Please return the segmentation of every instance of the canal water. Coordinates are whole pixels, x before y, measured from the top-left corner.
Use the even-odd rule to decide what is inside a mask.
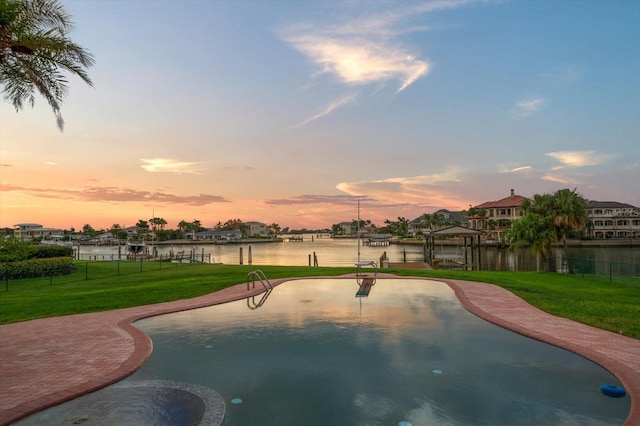
[[[387,246],[368,246],[358,245],[358,239],[336,239],[309,234],[300,242],[265,242],[221,245],[215,244],[148,244],[149,251],[161,256],[183,252],[199,261],[214,263],[295,266],[352,266],[359,260],[372,260],[378,262],[385,252],[390,263],[411,262],[423,262],[425,258],[425,249],[420,245],[408,245],[394,244]],[[535,271],[539,267],[535,254],[526,249],[515,250],[506,248],[484,247],[480,249],[481,270]],[[613,263],[618,264],[640,265],[640,246],[634,247],[582,248],[572,247],[568,251],[572,258],[584,259],[593,264]],[[83,260],[109,260],[126,259],[126,248],[114,246],[75,246],[76,258]],[[464,258],[464,248],[455,246],[436,246],[434,250],[434,257],[457,258]],[[560,259],[563,254],[563,249],[553,249],[553,259]]]

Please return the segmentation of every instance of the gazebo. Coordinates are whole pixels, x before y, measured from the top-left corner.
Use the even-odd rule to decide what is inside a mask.
[[[464,269],[479,270],[481,266],[481,254],[480,256],[481,237],[484,233],[484,231],[461,226],[451,226],[436,230],[430,231],[426,239],[425,255],[429,259],[429,263],[435,268],[440,262],[455,263],[463,267]],[[436,239],[441,240],[452,240],[456,242],[457,252],[454,254],[436,254]]]

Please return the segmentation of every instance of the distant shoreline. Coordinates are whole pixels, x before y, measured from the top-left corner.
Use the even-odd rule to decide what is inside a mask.
[[[156,241],[153,242],[154,245],[202,245],[206,244],[217,245],[236,245],[243,244],[264,243],[268,243],[283,242],[283,238],[266,239],[258,238],[253,239],[231,240],[192,240],[182,239],[178,240]]]
[[[636,247],[640,248],[640,239],[621,238],[621,239],[584,240],[567,240],[567,246],[572,247],[597,248],[628,247]],[[420,240],[392,240],[391,244],[403,245],[420,246],[424,245],[424,241]],[[496,241],[490,241],[488,242],[481,242],[480,246],[485,247],[506,248],[510,246],[504,243],[500,243]],[[454,246],[461,244],[457,241],[453,240],[437,240],[437,245]],[[556,247],[562,247],[562,244],[558,243],[553,245]]]
[[[234,245],[284,242],[288,237],[280,237],[271,239],[259,238],[253,238],[237,240],[202,240],[180,239],[162,241],[144,242],[148,245],[156,245],[160,246],[175,245]],[[640,239],[619,238],[619,239],[568,240],[566,244],[570,247],[599,248],[624,247],[640,247]],[[411,239],[405,240],[391,239],[390,243],[394,245],[421,246],[425,244],[424,240]],[[482,241],[479,246],[483,247],[506,248],[510,245],[496,241]],[[461,245],[458,240],[437,240],[436,245],[453,246]],[[340,237],[340,239],[349,238],[356,239],[356,237]],[[557,243],[553,247],[561,247],[561,243]],[[80,244],[80,245],[93,246],[97,244]],[[110,245],[117,246],[117,243],[103,245]],[[119,244],[124,244],[127,242],[122,242]]]

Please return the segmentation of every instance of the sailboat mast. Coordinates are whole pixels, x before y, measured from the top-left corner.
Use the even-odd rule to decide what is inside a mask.
[[[356,230],[357,228],[357,247],[358,245],[357,252],[357,261],[360,262],[360,196],[358,196],[357,201],[357,225]]]

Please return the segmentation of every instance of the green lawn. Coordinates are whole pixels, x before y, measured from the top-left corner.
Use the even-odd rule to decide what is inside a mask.
[[[148,262],[142,264],[130,262],[78,262],[78,271],[70,276],[9,281],[0,287],[0,324],[45,317],[107,310],[188,298],[210,293],[232,285],[246,282],[247,273],[260,268],[270,279],[327,275],[332,276],[355,272],[355,268],[325,268],[235,265],[179,264]],[[511,291],[546,312],[636,338],[640,338],[640,284],[615,284],[592,278],[552,273],[484,271],[457,271],[402,269],[386,269],[383,271],[405,276],[461,279],[493,283]]]

